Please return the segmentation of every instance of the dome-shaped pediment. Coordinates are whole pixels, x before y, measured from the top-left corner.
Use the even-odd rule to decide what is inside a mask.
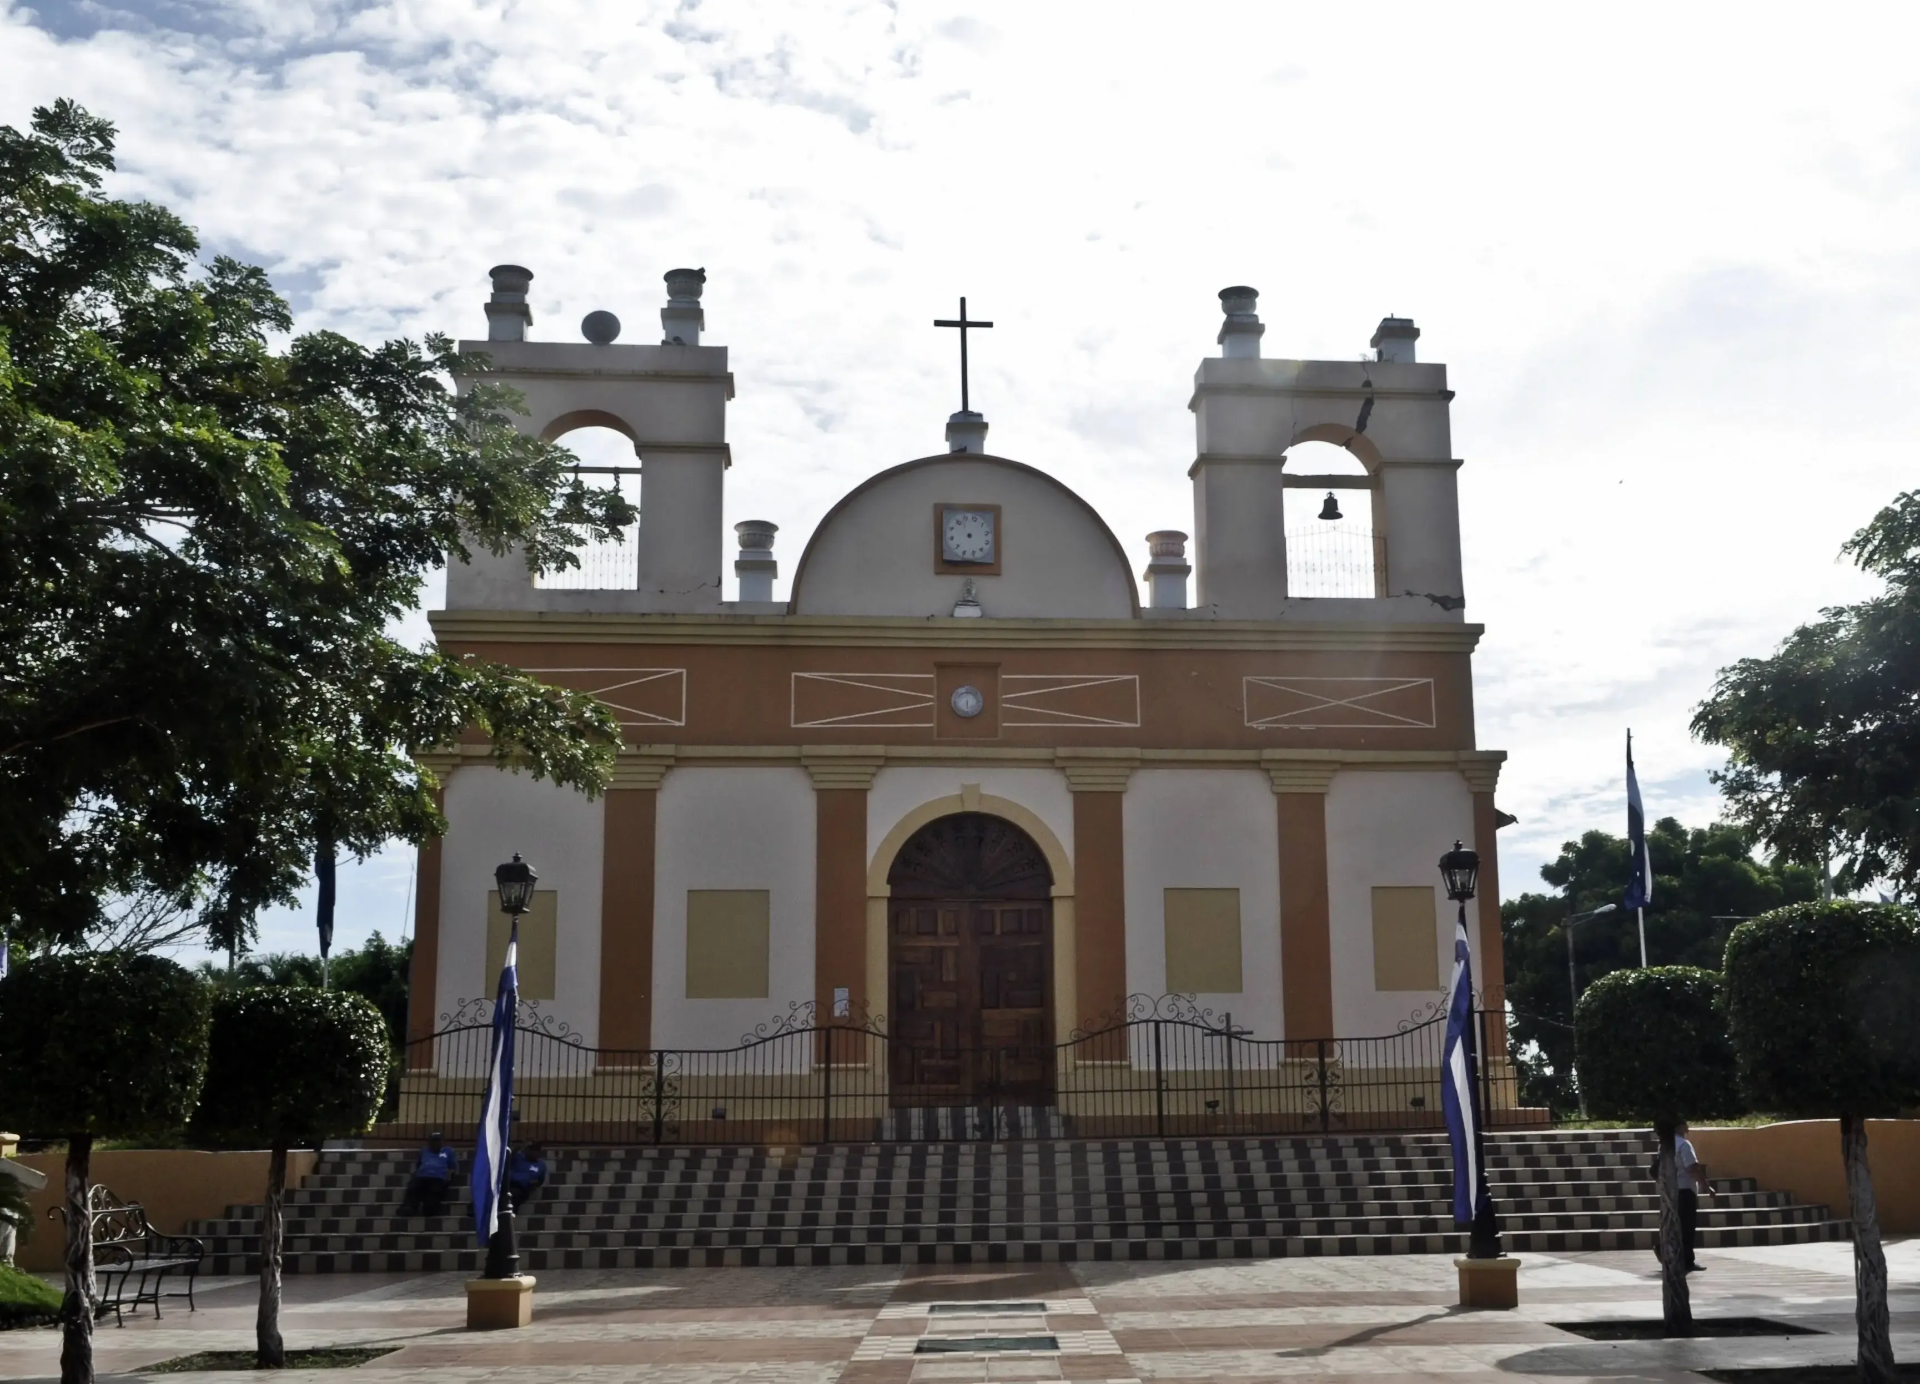
[[[1125,555],[1113,533],[1087,502],[1053,477],[1025,464],[979,452],[941,454],[905,463],[872,477],[840,500],[815,529],[794,576],[792,610],[801,615],[951,617],[967,580],[973,579],[984,617],[1122,619],[1138,615],[1137,592]]]

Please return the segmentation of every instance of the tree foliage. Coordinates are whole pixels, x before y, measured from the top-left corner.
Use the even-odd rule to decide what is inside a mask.
[[[379,1114],[391,1057],[385,1022],[373,1004],[360,995],[295,986],[262,986],[228,990],[214,999],[205,1086],[192,1128],[196,1136],[216,1143],[283,1147],[317,1144],[325,1138],[363,1133]]]
[[[1729,1029],[1738,1060],[1740,1085],[1756,1106],[1785,1114],[1822,1117],[1891,1115],[1920,1102],[1920,917],[1910,908],[1835,901],[1787,907],[1740,925],[1728,941],[1725,958]]]
[[[1908,895],[1920,889],[1920,490],[1901,494],[1845,545],[1843,552],[1885,584],[1881,594],[1859,604],[1827,608],[1815,622],[1796,628],[1771,657],[1745,659],[1721,671],[1711,695],[1698,707],[1691,728],[1700,739],[1729,749],[1730,765],[1717,779],[1735,815],[1773,849],[1810,865],[1833,855],[1842,861],[1835,877],[1843,892],[1888,880]]]
[[[48,1136],[127,1137],[178,1129],[195,1107],[206,1067],[211,997],[203,984],[184,968],[159,956],[85,955],[38,956],[14,968],[0,984],[0,1123],[19,1132]]]
[[[334,953],[325,971],[327,988],[365,997],[375,1005],[385,1022],[394,1047],[404,1045],[413,940],[390,944],[379,930],[374,930],[363,947]],[[263,953],[240,958],[231,972],[212,963],[202,963],[201,975],[217,989],[297,985],[320,988],[322,980],[322,963],[316,955],[296,953]]]
[[[1667,966],[1613,972],[1597,981],[1580,997],[1575,1022],[1580,1081],[1589,1112],[1597,1118],[1643,1120],[1659,1125],[1739,1113],[1733,1052],[1729,1043],[1718,975],[1697,967]]]
[[[1568,983],[1566,919],[1608,903],[1619,906],[1628,873],[1628,842],[1605,832],[1589,831],[1541,868],[1541,877],[1559,893],[1526,893],[1501,904],[1507,995],[1514,1011],[1510,1033],[1525,1085],[1524,1100],[1562,1110],[1575,1109],[1573,1017]],[[1648,844],[1654,875],[1654,905],[1646,915],[1650,962],[1718,969],[1728,936],[1739,920],[1789,903],[1816,898],[1820,882],[1813,870],[1779,861],[1755,860],[1751,830],[1728,822],[1690,829],[1668,816],[1650,826]],[[1638,939],[1634,915],[1623,911],[1579,924],[1575,930],[1577,983],[1582,991],[1607,974],[1639,966]]]
[[[498,665],[408,648],[385,632],[417,603],[423,573],[452,555],[523,550],[530,572],[568,566],[583,542],[616,536],[634,517],[626,500],[568,477],[569,453],[516,431],[517,395],[466,377],[473,365],[440,336],[367,347],[328,331],[286,338],[292,319],[261,270],[221,256],[201,266],[193,231],[162,207],[105,195],[115,147],[112,126],[65,100],[35,112],[28,132],[0,126],[0,591],[0,918],[19,938],[71,939],[98,923],[105,898],[148,893],[199,907],[210,945],[247,940],[258,907],[291,898],[322,843],[362,856],[394,837],[417,841],[443,829],[432,777],[412,756],[477,730],[504,761],[595,791],[609,773],[619,730],[601,704]]]

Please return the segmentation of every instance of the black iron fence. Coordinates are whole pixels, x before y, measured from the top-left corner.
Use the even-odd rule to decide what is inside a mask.
[[[798,1006],[728,1048],[620,1050],[593,1047],[531,1006],[523,1006],[517,1027],[515,1105],[519,1141],[613,1144],[801,1143],[1004,1138],[1176,1137],[1442,1129],[1440,1088],[1447,1019],[1443,1010],[1410,1020],[1393,1034],[1365,1038],[1254,1039],[1231,1020],[1176,997],[1137,998],[1118,1016],[1046,1047],[916,1047],[887,1034],[879,1023],[817,1022],[810,1006]],[[411,1140],[437,1129],[458,1140],[477,1124],[490,1054],[489,1002],[477,1001],[447,1019],[434,1036],[408,1044],[396,1105],[378,1133]],[[1543,1123],[1548,1112],[1521,1107],[1501,1011],[1474,1010],[1479,1045],[1482,1106],[1490,1126]]]

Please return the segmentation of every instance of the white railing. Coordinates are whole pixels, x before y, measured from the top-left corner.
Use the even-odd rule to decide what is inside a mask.
[[[546,574],[536,579],[536,587],[549,590],[632,590],[637,588],[639,525],[635,523],[622,531],[622,542],[591,543],[574,550],[580,561],[579,567]],[[640,479],[637,472],[613,477],[612,484],[624,498],[637,504],[639,500]],[[606,477],[595,477],[588,482],[604,486],[608,483]]]
[[[1379,595],[1380,556],[1374,533],[1362,525],[1340,521],[1322,521],[1286,534],[1289,597],[1324,598],[1372,598]]]

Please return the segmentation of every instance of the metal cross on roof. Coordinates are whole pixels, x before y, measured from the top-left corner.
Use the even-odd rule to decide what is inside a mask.
[[[963,295],[959,300],[960,308],[958,320],[938,319],[934,322],[935,327],[958,328],[960,332],[960,346],[962,401],[962,412],[970,411],[969,397],[967,332],[971,328],[992,328],[994,324],[990,321],[969,320],[967,316],[966,299]]]

